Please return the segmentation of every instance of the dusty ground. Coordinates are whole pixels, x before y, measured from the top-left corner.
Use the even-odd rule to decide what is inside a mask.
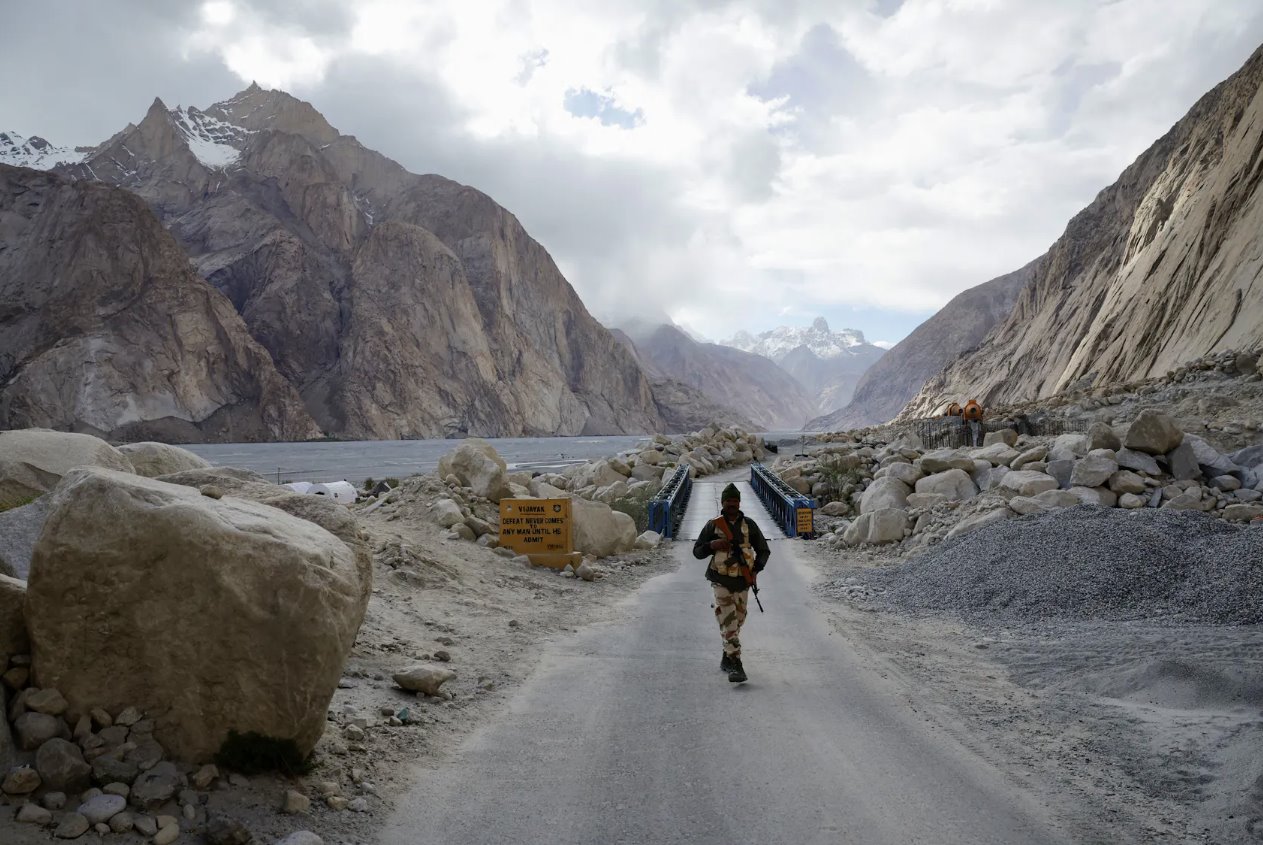
[[[313,830],[329,845],[371,843],[393,800],[407,787],[412,764],[423,759],[440,759],[505,700],[515,685],[530,673],[544,644],[594,620],[645,580],[670,566],[667,549],[625,554],[599,561],[597,581],[587,582],[513,562],[471,542],[445,539],[446,532],[420,516],[390,515],[379,512],[360,517],[374,551],[374,591],[340,687],[329,706],[329,724],[314,753],[315,769],[308,775],[290,778],[270,775],[223,780],[206,794],[204,815],[223,815],[243,823],[258,843],[268,843],[297,830]],[[450,701],[408,693],[396,687],[390,675],[418,662],[432,662],[456,670],[456,677],[444,685]],[[17,845],[49,841],[52,831],[14,822],[11,809],[0,815],[0,844]],[[310,811],[292,816],[279,812],[286,792],[294,788],[312,798]],[[365,798],[368,810],[332,809],[321,796],[326,790],[348,799]],[[104,839],[90,832],[75,843],[136,843],[144,841],[138,834],[112,834]],[[347,739],[344,728],[358,718],[368,720],[363,740]],[[390,727],[385,709],[399,716],[406,707],[407,724]],[[184,833],[179,842],[204,842],[200,834]],[[162,811],[179,816],[175,806]]]
[[[1057,782],[1076,808],[1069,829],[1088,829],[1087,821],[1104,817],[1112,828],[1132,832],[1128,842],[1214,843],[1224,845],[1263,841],[1263,672],[1263,631],[1257,627],[1170,627],[1130,623],[1086,623],[1031,627],[974,627],[947,616],[920,616],[864,610],[861,605],[822,598],[820,605],[838,631],[869,654],[874,666],[899,678],[908,689],[908,704],[973,749],[1013,770],[1013,759],[1041,780]],[[816,545],[810,553],[823,577],[833,579],[879,563],[873,557],[842,556]]]

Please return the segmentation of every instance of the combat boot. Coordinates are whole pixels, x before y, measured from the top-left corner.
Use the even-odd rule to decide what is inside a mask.
[[[747,678],[743,668],[742,663],[739,657],[732,657],[729,662],[730,668],[728,674],[728,680],[733,683],[745,682]]]
[[[730,673],[732,669],[732,660],[728,654],[724,652],[721,659],[720,668],[721,672],[726,673]]]

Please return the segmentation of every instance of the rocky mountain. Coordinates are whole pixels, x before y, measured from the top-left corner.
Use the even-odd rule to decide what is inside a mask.
[[[1260,234],[1263,230],[1263,51],[1261,47],[1237,73],[1202,97],[1172,129],[1148,149],[1067,226],[1065,233],[1034,266],[1032,280],[1021,292],[1013,310],[978,349],[962,356],[924,386],[902,416],[924,416],[948,399],[974,397],[988,405],[1048,397],[1070,387],[1122,383],[1162,374],[1184,362],[1221,350],[1257,347],[1263,340],[1263,261],[1260,257]]]
[[[699,391],[713,403],[736,411],[751,421],[753,430],[770,431],[798,430],[804,421],[815,412],[815,400],[795,379],[766,357],[719,344],[698,343],[676,326],[661,324],[655,327],[633,326],[628,331],[640,356],[654,372],[671,378]]]
[[[991,329],[1010,314],[1020,291],[1031,280],[1035,265],[1033,261],[1021,269],[962,292],[890,350],[860,377],[850,404],[837,411],[809,421],[804,428],[813,431],[837,431],[883,423],[895,417],[917,393],[924,383],[961,355],[976,348]]]
[[[836,410],[849,402],[859,381],[867,370],[884,355],[885,350],[866,342],[862,332],[850,328],[833,332],[824,317],[817,317],[809,327],[779,327],[754,336],[743,330],[722,345],[770,358],[816,396],[817,410],[822,411]]]
[[[44,427],[82,432],[120,440],[299,440],[321,434],[295,390],[277,371],[267,352],[253,339],[230,301],[191,270],[186,255],[141,199],[128,192],[97,183],[70,180],[52,173],[0,165],[0,428]]]
[[[648,378],[626,349],[591,316],[545,250],[527,234],[515,217],[484,194],[436,175],[416,175],[332,128],[310,104],[254,85],[230,99],[204,110],[167,107],[156,99],[143,119],[59,170],[74,180],[100,181],[126,188],[145,199],[191,258],[197,271],[226,296],[325,433],[350,438],[411,438],[471,435],[510,436],[634,433],[665,429]]]
[[[48,169],[59,164],[77,163],[83,159],[89,150],[79,150],[57,146],[38,136],[33,136],[28,139],[14,132],[0,132],[0,163],[21,167],[27,167],[37,169]]]

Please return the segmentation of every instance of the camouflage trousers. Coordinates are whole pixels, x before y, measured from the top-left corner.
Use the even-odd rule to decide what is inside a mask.
[[[718,584],[712,583],[715,598],[713,606],[722,636],[724,653],[732,657],[741,657],[741,648],[739,635],[747,614],[748,590],[742,590],[733,592]]]

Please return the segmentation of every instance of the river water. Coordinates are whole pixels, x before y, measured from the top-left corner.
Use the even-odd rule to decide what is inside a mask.
[[[346,480],[358,486],[366,479],[401,478],[434,470],[440,458],[460,445],[460,440],[437,439],[429,440],[353,441],[284,443],[193,444],[182,446],[216,465],[251,469],[281,483],[292,481],[320,482]],[[570,464],[606,457],[649,443],[649,435],[523,438],[487,438],[512,470],[556,471]],[[797,438],[799,433],[763,433],[766,442],[775,442],[780,438]]]

